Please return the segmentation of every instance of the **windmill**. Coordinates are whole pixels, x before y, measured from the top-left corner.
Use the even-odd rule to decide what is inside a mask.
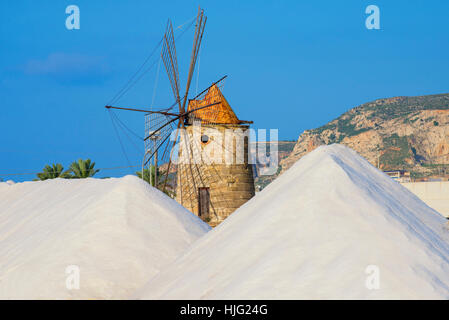
[[[188,98],[191,84],[200,48],[207,19],[203,10],[199,8],[197,16],[193,43],[185,88],[181,91],[181,83],[179,73],[173,26],[169,19],[162,41],[161,56],[175,101],[169,108],[156,111],[113,106],[109,105],[105,108],[136,111],[146,113],[145,153],[142,162],[142,177],[144,168],[153,161],[154,175],[150,173],[151,179],[155,180],[153,185],[174,198],[185,207],[213,226],[221,222],[237,208],[252,197],[255,193],[252,167],[248,162],[248,139],[244,140],[251,122],[239,120],[221,92],[221,88],[226,75],[191,99]],[[243,138],[241,147],[245,158],[239,163],[224,164],[219,161],[213,161],[204,149],[215,145],[224,150],[225,156],[235,158],[237,144],[234,135],[230,144],[226,147],[221,134],[226,131],[234,133]],[[210,133],[212,129],[219,134]]]

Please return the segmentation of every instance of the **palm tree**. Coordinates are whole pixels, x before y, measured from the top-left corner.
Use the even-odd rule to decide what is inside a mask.
[[[37,174],[38,179],[33,179],[36,180],[44,180],[58,178],[70,178],[70,175],[68,171],[63,172],[64,167],[60,164],[59,163],[55,164],[50,165],[52,166],[47,165],[43,168],[42,172]]]
[[[90,159],[84,160],[80,159],[76,162],[73,162],[70,167],[70,170],[72,174],[72,178],[85,178],[94,176],[95,174],[99,172],[99,169],[94,169],[95,163],[96,162],[92,162],[92,164]]]

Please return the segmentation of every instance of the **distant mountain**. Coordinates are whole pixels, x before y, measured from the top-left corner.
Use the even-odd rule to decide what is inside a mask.
[[[291,154],[281,162],[283,172],[300,158],[321,145],[328,145],[334,143],[339,143],[351,147],[364,157],[372,164],[384,170],[402,169],[411,171],[412,177],[417,177],[449,174],[449,94],[432,95],[411,97],[399,97],[380,99],[358,106],[346,112],[336,119],[318,128],[304,131],[300,136]]]

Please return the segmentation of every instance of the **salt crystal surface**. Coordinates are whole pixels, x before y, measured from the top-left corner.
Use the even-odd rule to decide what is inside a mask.
[[[133,295],[145,299],[399,299],[418,299],[449,298],[449,234],[445,219],[402,186],[374,167],[352,150],[341,145],[322,146],[301,159],[291,168],[229,217],[226,221],[200,239],[183,255]]]
[[[56,179],[12,184],[0,183],[0,299],[118,299],[127,297],[172,261],[194,241],[211,229],[205,223],[164,194],[136,177],[128,176],[122,178],[100,179]],[[76,289],[75,277],[79,269],[79,289]]]

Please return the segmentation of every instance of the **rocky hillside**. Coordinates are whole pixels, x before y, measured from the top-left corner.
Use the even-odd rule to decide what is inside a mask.
[[[376,100],[354,108],[343,114],[338,118],[319,128],[305,131],[301,134],[291,154],[281,162],[283,172],[300,158],[320,145],[338,143],[351,147],[367,159],[372,164],[384,170],[404,169],[411,171],[412,177],[419,178],[419,177],[449,174],[449,119],[449,94],[409,97],[398,97]]]

